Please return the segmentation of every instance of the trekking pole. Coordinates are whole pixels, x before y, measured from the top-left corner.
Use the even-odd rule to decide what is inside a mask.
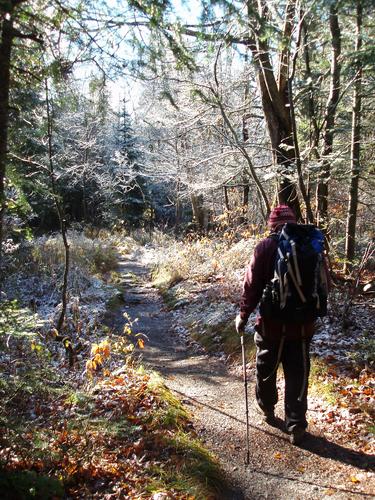
[[[244,334],[242,331],[241,340],[242,353],[243,369],[243,377],[245,394],[246,416],[246,432],[247,448],[247,452],[246,456],[245,463],[247,466],[250,462],[250,454],[249,431],[249,413],[248,400],[247,381],[246,362],[245,355]]]

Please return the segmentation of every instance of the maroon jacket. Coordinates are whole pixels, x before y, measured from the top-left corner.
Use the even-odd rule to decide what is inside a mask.
[[[275,239],[269,237],[261,240],[256,246],[251,260],[244,277],[243,288],[240,305],[240,315],[243,320],[247,321],[250,315],[256,308],[262,296],[266,284],[273,278],[274,272],[274,265],[278,244]],[[281,321],[266,319],[259,316],[258,315],[255,328],[262,336],[269,336],[278,337],[282,334],[283,324]],[[314,322],[310,322],[303,324],[288,324],[287,329],[287,337],[291,338],[295,337],[300,339],[302,326],[306,336],[312,336],[314,332]]]

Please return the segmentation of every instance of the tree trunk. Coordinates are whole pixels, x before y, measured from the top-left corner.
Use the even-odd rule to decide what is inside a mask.
[[[52,146],[52,132],[53,134],[52,120],[47,80],[45,80],[46,109],[47,113],[48,153],[49,162],[48,167],[53,197],[58,215],[65,253],[65,260],[63,280],[61,295],[62,303],[62,307],[56,328],[59,334],[61,333],[65,318],[67,306],[67,301],[68,279],[70,263],[70,248],[67,236],[66,219],[65,221],[64,210],[57,190],[55,176]],[[64,346],[68,354],[71,366],[73,364],[72,349],[71,344],[69,340],[69,344]]]
[[[290,78],[288,83],[289,87],[290,112],[292,127],[294,149],[295,151],[295,160],[298,177],[298,183],[301,194],[305,204],[306,210],[306,218],[308,223],[314,223],[314,219],[313,212],[311,207],[310,198],[307,191],[303,177],[302,168],[302,164],[300,154],[298,138],[297,133],[297,128],[295,116],[294,105],[292,93],[292,79]]]
[[[225,208],[229,213],[230,209],[228,193],[228,188],[225,184],[223,187],[224,197]]]
[[[5,182],[8,142],[9,101],[10,70],[11,56],[13,41],[13,24],[12,17],[7,18],[1,10],[0,11],[4,17],[2,21],[1,39],[0,46],[0,271],[2,262],[2,248],[4,233],[4,219],[6,206],[5,187]]]
[[[248,18],[252,24],[252,33],[249,39],[249,46],[252,52],[258,76],[258,86],[261,96],[262,104],[270,139],[273,155],[274,163],[277,167],[279,181],[278,194],[278,201],[289,205],[295,211],[297,219],[301,220],[301,212],[295,183],[290,180],[290,174],[294,174],[295,168],[295,150],[293,142],[292,125],[289,112],[288,79],[288,69],[289,47],[284,48],[280,54],[279,65],[278,81],[276,82],[268,45],[260,23],[252,21],[254,17],[266,18],[265,5],[259,1],[257,6],[255,0],[248,0]],[[291,33],[291,25],[296,3],[292,0],[287,6],[284,33],[286,37]],[[256,11],[257,16],[253,16]]]
[[[243,191],[242,206],[243,214],[240,220],[241,224],[246,222],[246,215],[248,210],[249,200],[250,187],[248,178],[245,174],[247,172],[243,172],[242,178],[243,186]],[[244,113],[242,121],[242,128],[243,142],[245,146],[249,140],[249,132],[248,117]],[[245,104],[249,94],[249,85],[247,84],[245,88]]]
[[[308,88],[307,106],[309,122],[309,138],[310,154],[314,155],[315,159],[319,159],[318,146],[320,133],[316,115],[316,106],[314,96],[313,76],[311,71],[309,47],[309,42],[308,29],[305,19],[302,23],[303,35],[303,51],[305,67],[304,76],[306,81],[309,81]]]
[[[242,203],[244,215],[245,215],[248,209],[249,203],[249,199],[250,187],[248,183],[246,178],[244,179],[243,194],[243,198]]]
[[[175,234],[177,234],[178,233],[182,218],[182,206],[180,196],[180,181],[178,178],[176,185],[176,191],[175,212]]]
[[[360,53],[362,45],[362,37],[361,33],[362,21],[362,7],[361,0],[357,0],[356,5],[357,14],[356,15],[356,35],[355,50],[357,59],[353,99],[352,122],[351,153],[351,175],[346,226],[345,255],[346,259],[344,269],[345,273],[349,272],[352,268],[353,260],[355,256],[355,246],[356,226],[358,202],[358,192],[360,168],[360,156],[361,124],[361,102],[362,80],[362,63],[360,59]]]
[[[316,192],[317,222],[323,229],[327,230],[328,218],[328,206],[329,184],[331,169],[331,161],[329,157],[332,153],[333,147],[334,129],[337,105],[339,101],[340,93],[340,79],[341,65],[339,61],[339,57],[341,53],[341,33],[338,20],[337,3],[330,6],[330,27],[332,47],[331,74],[330,92],[326,107],[325,122],[323,137],[322,160],[322,164],[318,179],[317,190]]]
[[[203,204],[203,195],[201,194],[197,195],[193,194],[191,194],[191,200],[193,212],[194,220],[202,230],[203,229],[205,228],[205,218],[206,220]]]

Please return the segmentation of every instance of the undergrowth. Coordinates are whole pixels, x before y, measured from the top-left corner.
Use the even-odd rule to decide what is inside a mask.
[[[103,274],[116,269],[117,265],[117,252],[114,243],[111,239],[91,239],[83,233],[79,233],[74,231],[68,231],[68,239],[70,247],[71,267],[78,267],[93,274]],[[52,269],[60,265],[64,262],[64,248],[62,238],[58,235],[38,238],[33,242],[33,248],[32,253],[34,262],[36,266]]]
[[[242,272],[245,265],[249,262],[252,251],[256,242],[255,238],[248,240],[243,239],[231,246],[224,238],[211,239],[207,237],[197,239],[180,241],[176,240],[168,241],[168,245],[159,247],[158,252],[159,257],[153,273],[153,284],[164,292],[180,281],[189,280],[205,283],[213,279],[221,286],[215,287],[217,299],[222,298],[233,300],[238,296],[237,286],[238,278],[237,271]]]
[[[105,375],[99,373],[89,382],[78,383],[77,378],[63,370],[55,370],[34,353],[30,353],[21,369],[10,366],[3,374],[6,380],[0,387],[3,404],[0,414],[0,484],[2,488],[2,498],[52,498],[97,496],[119,492],[130,498],[138,498],[148,492],[164,491],[176,498],[209,498],[220,475],[217,463],[195,440],[191,433],[188,414],[181,404],[167,389],[160,378],[128,363],[118,376],[110,371]]]
[[[318,358],[313,357],[312,359],[310,372],[309,383],[309,392],[314,395],[324,398],[328,403],[332,404],[336,404],[339,397],[339,393],[337,389],[333,383],[328,377],[329,373],[329,367],[326,362],[323,361]]]
[[[69,368],[61,342],[56,341],[52,323],[43,319],[42,309],[33,310],[17,300],[8,300],[0,303],[0,367],[2,374],[0,389],[2,404],[0,411],[0,485],[2,498],[27,499],[87,498],[114,495],[131,498],[147,497],[155,492],[162,492],[176,499],[199,498],[214,498],[219,468],[214,458],[198,446],[191,428],[190,415],[164,385],[159,377],[140,368],[134,362],[135,354],[144,347],[145,338],[140,334],[133,335],[133,325],[137,320],[126,315],[123,332],[114,332],[101,323],[100,316],[83,310],[78,300],[71,298],[63,333],[78,348],[74,366]],[[89,280],[92,273],[107,273],[116,266],[115,256],[107,242],[91,242],[84,236],[71,236],[74,262]],[[35,269],[32,265],[27,271],[29,278],[35,271],[41,276],[54,275],[49,266],[58,269],[63,251],[57,238],[36,241],[33,250]],[[40,299],[50,293],[47,286],[42,292]],[[97,286],[103,286],[98,279]]]

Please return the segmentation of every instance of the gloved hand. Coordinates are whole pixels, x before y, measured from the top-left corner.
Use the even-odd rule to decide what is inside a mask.
[[[238,334],[242,334],[244,331],[247,321],[241,318],[240,314],[238,314],[235,319],[235,324],[236,330]]]

